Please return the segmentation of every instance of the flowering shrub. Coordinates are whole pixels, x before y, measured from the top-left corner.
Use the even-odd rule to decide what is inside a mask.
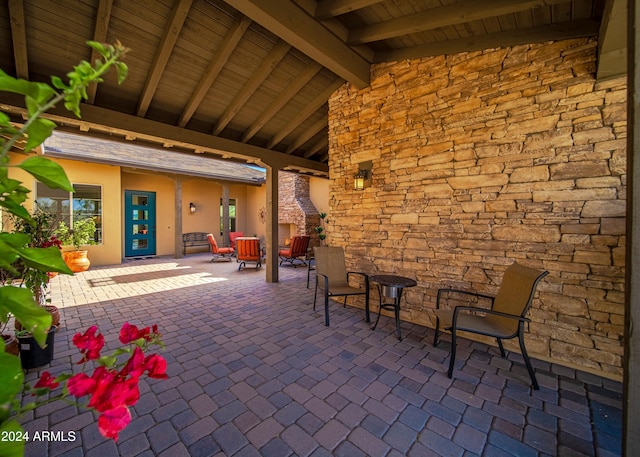
[[[54,377],[46,370],[31,390],[27,385],[27,392],[36,397],[36,401],[22,408],[16,408],[15,415],[18,416],[26,410],[32,409],[42,403],[41,398],[49,394],[63,384],[62,392],[44,401],[48,402],[65,399],[70,396],[78,399],[89,397],[86,407],[99,412],[98,429],[103,436],[117,441],[118,435],[131,421],[130,407],[136,404],[140,396],[138,385],[140,378],[146,373],[149,378],[166,379],[166,360],[158,354],[145,355],[145,351],[152,345],[163,346],[157,326],[140,328],[125,322],[120,331],[119,340],[124,346],[106,356],[101,354],[105,341],[103,336],[95,325],[86,330],[84,334],[78,333],[73,337],[73,343],[79,350],[83,357],[76,363],[84,365],[91,361],[98,365],[90,376],[83,371],[74,375],[64,374]],[[128,354],[127,360],[119,360],[119,355]]]

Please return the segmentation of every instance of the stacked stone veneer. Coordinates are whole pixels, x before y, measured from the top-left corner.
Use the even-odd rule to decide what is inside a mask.
[[[278,203],[278,222],[281,224],[290,224],[295,225],[297,233],[290,233],[291,236],[298,234],[301,235],[306,234],[311,236],[310,246],[318,245],[319,241],[315,231],[315,227],[320,225],[320,220],[319,213],[310,198],[310,184],[308,176],[285,172],[279,172]]]
[[[622,372],[623,337],[626,163],[626,78],[596,83],[594,78],[597,42],[588,38],[380,64],[373,67],[370,87],[359,91],[347,84],[335,93],[329,102],[330,178],[330,210],[334,225],[327,242],[344,247],[351,268],[404,275],[417,279],[418,286],[404,292],[401,319],[433,327],[436,289],[451,286],[495,294],[506,267],[514,261],[551,272],[540,284],[531,312],[526,344],[532,355],[618,378]],[[373,160],[372,186],[359,193],[352,188],[359,162]]]

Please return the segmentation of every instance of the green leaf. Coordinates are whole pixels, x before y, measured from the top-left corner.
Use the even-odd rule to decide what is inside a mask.
[[[123,62],[116,62],[116,67],[118,78],[117,77],[118,84],[122,84],[126,78],[128,74],[128,66]]]
[[[20,440],[0,440],[0,456],[5,457],[22,457],[24,454],[24,441]],[[0,434],[3,436],[9,433],[17,434],[22,434],[23,430],[19,423],[14,420],[3,422],[0,426]]]
[[[66,264],[62,258],[60,251],[57,247],[52,246],[45,248],[24,248],[19,251],[19,255],[28,267],[36,268],[41,271],[47,271],[63,273],[72,275],[73,273]]]
[[[53,121],[43,118],[38,118],[33,120],[31,124],[27,128],[27,142],[24,150],[27,152],[42,144],[52,133],[56,126],[56,125]]]
[[[3,350],[0,354],[0,364],[3,368],[0,372],[0,401],[0,405],[10,402],[21,391],[24,380],[24,377],[19,357],[5,352]]]
[[[0,287],[0,315],[11,312],[27,331],[31,332],[39,345],[43,346],[45,344],[48,331],[50,329],[52,319],[51,314],[41,307],[37,305],[30,290],[25,288],[10,286]]]
[[[19,167],[33,176],[37,179],[51,188],[63,189],[70,192],[74,191],[72,184],[69,181],[66,174],[61,166],[54,162],[46,158],[39,156],[34,156],[27,159],[20,164]]]
[[[51,98],[56,93],[48,84],[36,82],[32,82],[25,80],[12,77],[0,70],[0,91],[3,91],[17,93],[33,99],[38,103],[43,104]]]

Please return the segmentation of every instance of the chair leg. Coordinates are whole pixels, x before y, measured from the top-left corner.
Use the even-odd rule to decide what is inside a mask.
[[[344,297],[343,306],[343,308],[346,308],[347,298],[346,294]]]
[[[439,342],[439,332],[440,332],[439,328],[440,322],[439,323],[439,319],[436,315],[435,331],[433,345],[433,347],[437,347],[437,346]]]
[[[316,276],[316,282],[315,286],[314,297],[313,309],[315,312],[316,307],[316,303],[318,288],[318,280]]]
[[[522,355],[524,359],[526,367],[530,377],[532,384],[534,390],[539,390],[539,386],[532,366],[526,350],[523,335],[521,330],[518,337],[519,341]]]
[[[328,290],[325,290],[325,326],[329,327],[329,295]]]
[[[447,375],[451,380],[454,367],[456,354],[456,330],[452,328],[451,333],[451,349],[450,362],[448,371]]]
[[[502,341],[500,338],[496,338],[497,343],[502,357],[505,358],[506,356],[506,354],[503,345]]]

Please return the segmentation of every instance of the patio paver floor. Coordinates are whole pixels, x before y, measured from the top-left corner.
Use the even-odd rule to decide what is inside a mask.
[[[332,302],[331,327],[325,328],[321,305],[312,312],[313,288],[306,289],[306,268],[281,267],[279,283],[265,283],[263,270],[246,269],[238,272],[236,263],[209,263],[209,254],[194,254],[182,259],[163,258],[129,261],[117,266],[96,267],[72,277],[58,276],[51,283],[52,302],[61,307],[63,328],[55,335],[55,360],[48,366],[27,372],[27,380],[33,382],[44,369],[54,374],[74,369],[78,355],[70,340],[76,332],[97,323],[110,349],[118,346],[118,331],[125,321],[140,325],[158,324],[166,344],[169,380],[141,380],[141,399],[133,409],[133,420],[116,443],[99,436],[94,414],[57,402],[38,409],[22,421],[25,430],[75,432],[76,438],[68,441],[32,441],[26,444],[26,456],[326,456],[615,456],[621,453],[621,383],[533,359],[541,390],[532,392],[520,355],[511,353],[503,360],[495,348],[461,339],[454,379],[446,378],[449,346],[445,336],[438,348],[432,348],[433,330],[402,322],[403,341],[396,340],[394,319],[384,316],[375,332],[371,330],[362,310]]]

